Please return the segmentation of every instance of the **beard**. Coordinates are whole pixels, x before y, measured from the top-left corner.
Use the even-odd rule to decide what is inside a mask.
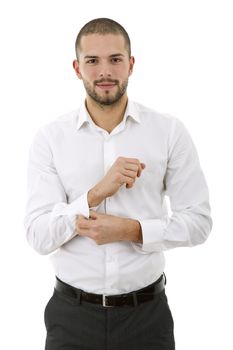
[[[121,85],[120,85],[118,80],[113,80],[108,79],[104,80],[98,80],[94,81],[93,86],[88,82],[86,80],[82,80],[87,94],[98,104],[104,106],[108,106],[116,104],[122,97],[125,93],[128,85],[128,79],[124,80]],[[117,90],[115,94],[114,95],[108,90],[103,91],[102,95],[97,93],[96,90],[96,86],[98,83],[102,83],[104,82],[110,82],[116,84]]]

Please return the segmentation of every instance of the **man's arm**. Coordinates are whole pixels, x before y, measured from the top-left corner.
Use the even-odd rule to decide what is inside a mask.
[[[81,215],[80,214],[76,222],[76,228],[80,236],[86,236],[94,240],[98,244],[104,244],[117,241],[130,241],[136,243],[142,243],[142,234],[141,227],[140,223],[136,220],[110,215],[96,213],[98,212],[91,211],[89,220]]]
[[[87,193],[83,193],[71,203],[67,204],[67,195],[58,175],[55,167],[53,163],[53,157],[49,142],[49,137],[47,130],[41,129],[36,136],[30,150],[28,172],[28,197],[26,209],[26,213],[24,222],[26,231],[27,239],[30,245],[40,254],[48,254],[54,251],[72,238],[77,234],[76,227],[76,215],[89,216],[89,208],[87,200]]]
[[[160,251],[183,246],[190,247],[203,243],[207,239],[212,227],[212,220],[210,215],[209,192],[203,172],[201,168],[197,152],[192,140],[188,132],[180,120],[174,119],[170,132],[168,143],[168,157],[167,170],[164,179],[164,193],[170,198],[172,217],[158,217],[140,221],[142,229],[143,244],[134,245],[135,249],[143,254],[156,251]]]
[[[145,164],[140,162],[138,159],[132,158],[119,157],[114,163],[106,174],[101,181],[94,186],[88,193],[87,197],[89,206],[91,208],[98,206],[101,202],[107,198],[112,196],[119,190],[121,186],[125,185],[127,189],[128,188],[132,188],[137,177],[140,177],[142,172],[145,167]]]

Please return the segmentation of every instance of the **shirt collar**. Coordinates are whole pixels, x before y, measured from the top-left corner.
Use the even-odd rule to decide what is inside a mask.
[[[130,100],[128,100],[127,106],[125,112],[124,117],[122,122],[125,124],[129,117],[136,122],[139,123],[141,122],[140,115],[138,107],[136,103]],[[87,124],[93,123],[93,122],[86,108],[85,101],[84,101],[80,107],[78,115],[77,127],[78,131],[83,125],[89,123]]]
[[[128,100],[128,102],[125,113],[123,120],[127,120],[130,116],[130,118],[138,123],[142,122],[141,121],[139,109],[137,104],[134,102],[130,100]]]
[[[83,125],[87,123],[89,124],[91,122],[91,118],[86,108],[85,101],[84,101],[80,107],[78,114],[77,129],[79,130]]]

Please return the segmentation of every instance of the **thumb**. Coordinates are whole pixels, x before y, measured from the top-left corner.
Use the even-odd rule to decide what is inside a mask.
[[[97,219],[98,215],[98,213],[92,210],[90,212],[89,218],[94,220]]]
[[[138,177],[140,177],[142,172],[142,170],[144,170],[146,166],[145,163],[140,163],[141,169],[139,167],[137,174]]]
[[[144,169],[145,169],[146,166],[145,163],[140,163],[143,170]]]

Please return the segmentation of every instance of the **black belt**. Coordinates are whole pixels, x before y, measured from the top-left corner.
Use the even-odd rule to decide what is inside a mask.
[[[56,278],[55,290],[67,296],[77,299],[82,303],[83,301],[95,304],[98,304],[106,307],[117,306],[135,306],[145,302],[153,300],[160,293],[164,290],[165,282],[164,275],[161,276],[157,281],[150,285],[146,287],[136,291],[125,294],[115,295],[104,295],[88,293],[67,284]]]

